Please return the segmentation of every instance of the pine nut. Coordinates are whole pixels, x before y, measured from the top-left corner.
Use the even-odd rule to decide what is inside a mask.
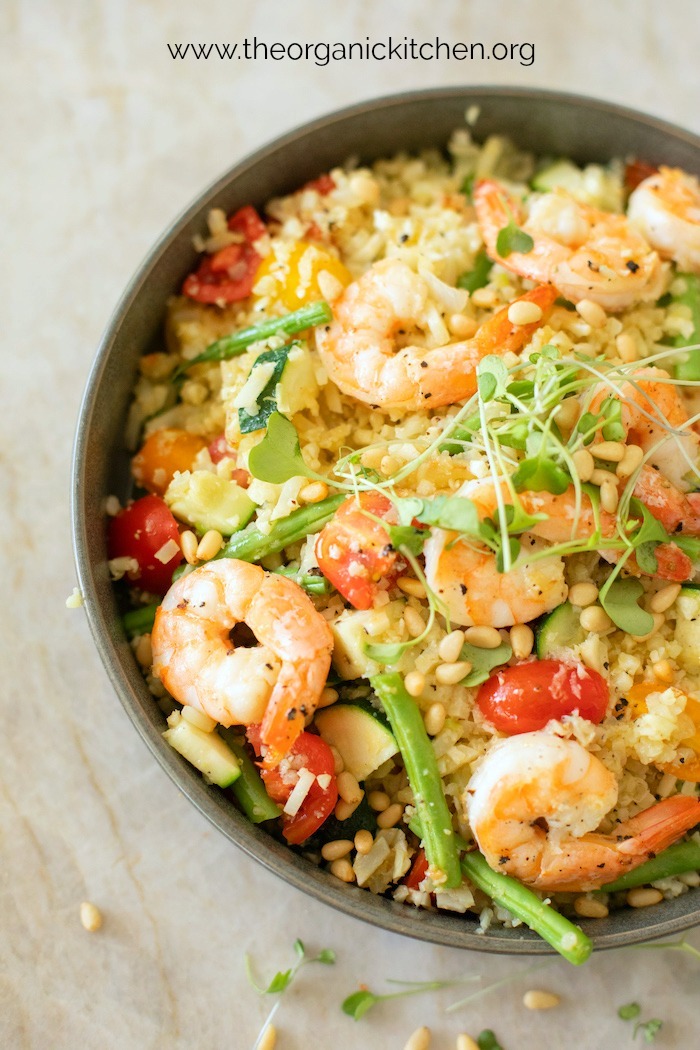
[[[277,1030],[272,1023],[267,1024],[263,1033],[259,1041],[257,1050],[274,1050],[277,1042]]]
[[[568,595],[568,599],[571,605],[582,608],[592,605],[598,599],[598,588],[595,584],[588,582],[582,582],[573,585],[569,590]]]
[[[612,622],[610,618],[602,607],[598,605],[592,605],[582,610],[580,617],[580,623],[582,628],[587,631],[595,633],[600,633],[606,631],[612,626]]]
[[[629,890],[626,896],[626,903],[630,906],[636,908],[641,908],[651,906],[656,904],[663,900],[663,894],[660,890],[650,887],[640,887]]]
[[[330,706],[338,700],[339,694],[333,687],[325,687],[322,692],[317,704],[317,708],[324,708]]]
[[[277,1030],[274,1025],[267,1025],[260,1037],[260,1041],[257,1046],[257,1050],[274,1050],[277,1045]]]
[[[424,722],[427,733],[433,737],[440,733],[445,724],[446,716],[446,710],[444,704],[436,702],[429,707],[424,716]]]
[[[478,322],[474,319],[463,314],[454,313],[448,317],[447,323],[450,333],[460,339],[464,339],[471,338],[476,332],[478,328]]]
[[[517,659],[523,659],[530,655],[532,651],[534,643],[534,633],[530,627],[526,624],[515,624],[510,631],[510,641],[514,654]]]
[[[465,1033],[460,1033],[457,1037],[456,1046],[456,1050],[479,1050],[478,1044],[472,1037]]]
[[[224,544],[222,534],[217,530],[212,529],[207,531],[199,542],[196,552],[196,556],[198,560],[207,561],[213,559],[219,552]]]
[[[464,630],[454,630],[440,641],[438,648],[438,653],[441,660],[446,663],[452,663],[458,661],[465,638]]]
[[[600,496],[601,506],[603,510],[611,514],[615,512],[617,508],[619,500],[619,495],[617,486],[615,481],[605,481],[600,488]]]
[[[422,673],[415,671],[411,671],[405,676],[404,683],[407,692],[413,697],[419,697],[422,693],[425,687],[425,678]]]
[[[404,611],[403,620],[409,635],[413,638],[419,637],[425,629],[425,623],[419,612],[408,605]]]
[[[405,1044],[404,1050],[428,1050],[430,1045],[431,1037],[430,1029],[424,1026],[414,1031]]]
[[[556,994],[541,990],[533,989],[525,993],[523,997],[523,1003],[526,1008],[532,1010],[546,1010],[557,1006],[560,1002],[560,998]]]
[[[589,479],[591,483],[598,486],[615,479],[615,476],[609,471],[602,468],[596,467],[593,471]]]
[[[180,536],[180,543],[181,549],[187,563],[193,566],[197,561],[197,553],[198,543],[196,535],[192,532],[186,529]]]
[[[453,685],[458,683],[469,674],[472,668],[472,664],[468,661],[460,661],[453,663],[445,663],[438,666],[435,671],[435,677],[438,683],[442,685]]]
[[[581,482],[584,483],[588,482],[591,478],[595,468],[595,463],[592,454],[586,449],[582,448],[573,453],[572,458],[574,466]]]
[[[138,662],[143,668],[150,668],[153,661],[151,638],[150,634],[145,634],[140,636],[135,648],[135,655]]]
[[[82,926],[89,932],[95,932],[101,928],[103,921],[102,915],[99,909],[92,902],[83,902],[80,906],[80,918]]]
[[[572,430],[580,415],[580,407],[579,403],[575,397],[569,397],[562,402],[555,410],[553,414],[558,427],[568,430]]]
[[[425,589],[421,581],[413,577],[408,577],[404,576],[397,579],[396,583],[398,588],[404,593],[410,596],[422,599],[426,597]]]
[[[342,822],[343,821],[349,819],[357,808],[361,800],[351,803],[347,802],[341,798],[337,803],[334,812],[336,819]]]
[[[625,456],[628,447],[624,443],[617,441],[602,441],[592,446],[594,457],[605,461],[618,463],[622,461]]]
[[[583,896],[579,896],[574,901],[574,909],[579,916],[591,918],[603,918],[608,916],[609,912],[608,907],[602,902],[596,899]]]
[[[351,883],[355,881],[355,873],[351,864],[347,858],[341,858],[331,862],[329,867],[330,873],[344,883]]]
[[[327,497],[328,493],[328,486],[324,483],[319,481],[315,481],[303,486],[298,493],[298,498],[300,502],[311,504],[319,502]]]
[[[344,770],[344,761],[340,753],[334,745],[330,745],[330,749],[333,756],[334,762],[334,771],[336,775],[340,773]]]
[[[582,299],[577,303],[575,308],[578,313],[585,322],[595,329],[603,327],[608,319],[604,309],[596,302],[586,299]]]
[[[374,839],[371,832],[365,829],[361,829],[356,834],[354,840],[354,845],[358,854],[365,855],[371,851],[374,843]]]
[[[381,812],[387,809],[390,804],[390,797],[384,792],[379,790],[375,790],[368,793],[367,800],[370,808],[376,812]]]
[[[652,670],[656,678],[664,683],[669,684],[673,682],[675,678],[674,671],[670,662],[666,659],[663,659],[656,662],[652,665]]]
[[[386,829],[394,827],[402,818],[404,811],[404,806],[400,803],[393,803],[381,812],[377,817],[377,824],[382,829]]]
[[[348,803],[359,804],[363,797],[364,793],[355,776],[347,770],[344,770],[337,775],[337,782],[338,792],[342,800]]]
[[[668,610],[675,602],[681,590],[681,583],[669,583],[654,594],[649,603],[649,608],[651,612],[662,613]]]
[[[631,476],[641,465],[644,455],[643,449],[639,446],[634,444],[626,445],[625,457],[618,463],[616,470],[617,477],[624,478]]]
[[[489,626],[474,626],[466,629],[465,634],[465,638],[467,642],[479,648],[492,649],[498,648],[501,644],[502,640],[499,632],[496,628]]]
[[[616,346],[620,357],[624,362],[629,363],[636,361],[639,357],[639,351],[636,339],[630,332],[622,332],[616,338]]]
[[[346,856],[353,849],[353,841],[344,839],[338,839],[324,844],[321,850],[322,858],[327,861],[333,861]]]
[[[509,306],[507,316],[511,324],[520,326],[535,323],[541,320],[543,316],[542,308],[536,303],[525,300],[517,300]]]

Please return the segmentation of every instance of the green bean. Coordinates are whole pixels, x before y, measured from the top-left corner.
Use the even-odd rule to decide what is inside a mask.
[[[685,290],[679,294],[670,294],[671,302],[689,308],[693,325],[693,331],[689,337],[678,335],[671,340],[671,345],[680,349],[700,343],[700,275],[689,273],[678,273],[677,278],[682,280],[685,286]],[[685,360],[678,363],[675,370],[676,378],[683,381],[695,381],[700,380],[700,348],[695,347],[688,351]]]
[[[122,623],[129,638],[135,637],[151,631],[159,603],[154,603],[127,611],[122,617]]]
[[[675,844],[656,856],[623,875],[618,879],[602,887],[604,892],[615,892],[634,888],[664,878],[668,878],[685,872],[700,870],[700,844],[693,841],[686,841]]]
[[[291,578],[310,594],[319,595],[325,595],[329,594],[331,590],[331,586],[328,580],[322,575],[317,575],[310,573],[301,573],[296,569],[285,566],[272,570],[276,574]]]
[[[480,852],[468,852],[462,858],[460,867],[469,880],[493,900],[522,920],[573,965],[580,965],[588,959],[593,949],[592,941],[580,928],[540,899],[534,892],[510,876],[494,871]]]
[[[255,765],[249,756],[243,743],[242,738],[231,729],[219,729],[219,734],[234,753],[240,765],[240,775],[230,787],[246,817],[253,823],[259,823],[281,816],[281,809],[268,795],[261,777]]]
[[[347,497],[341,494],[328,497],[320,502],[299,508],[286,517],[275,522],[272,526],[270,532],[266,534],[254,527],[233,534],[216,557],[236,558],[244,561],[257,562],[269,555],[280,551],[294,543],[301,541],[311,534],[318,532],[333,516],[336,510]]]
[[[370,681],[385,710],[401,753],[414,797],[414,803],[423,831],[422,840],[430,867],[443,871],[446,877],[442,885],[448,888],[459,886],[461,882],[459,859],[451,817],[445,798],[434,752],[417,704],[405,689],[401,676],[394,671],[373,676]]]
[[[249,346],[278,334],[292,335],[332,320],[332,312],[327,302],[320,300],[281,317],[273,318],[248,327],[216,341],[194,358],[181,364],[172,375],[172,380],[179,380],[193,366],[207,362],[216,362],[229,359],[246,351]]]

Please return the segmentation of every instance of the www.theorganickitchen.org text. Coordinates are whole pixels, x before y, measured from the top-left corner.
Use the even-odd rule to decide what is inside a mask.
[[[516,62],[524,67],[534,65],[535,47],[534,43],[446,41],[438,37],[422,41],[409,36],[373,39],[368,36],[362,41],[342,42],[325,42],[269,41],[256,36],[229,43],[168,43],[167,47],[173,60],[213,60],[295,62],[306,61],[322,68],[334,63],[353,61],[374,61],[427,62],[442,61],[477,62],[493,60],[497,62]]]

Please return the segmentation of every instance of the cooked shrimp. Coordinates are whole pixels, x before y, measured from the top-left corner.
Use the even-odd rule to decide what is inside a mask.
[[[451,623],[463,626],[488,625],[500,628],[530,621],[565,601],[568,589],[564,577],[564,563],[561,557],[546,557],[533,563],[527,556],[546,548],[547,544],[533,536],[522,535],[523,548],[510,571],[503,573],[497,571],[495,555],[489,550],[479,549],[457,538],[457,534],[434,527],[424,547],[426,579],[446,608]]]
[[[524,491],[517,496],[527,514],[542,516],[521,538],[521,553],[508,573],[498,573],[494,553],[458,538],[457,533],[434,527],[424,546],[426,580],[444,604],[451,622],[464,626],[488,624],[499,628],[529,621],[552,609],[565,600],[568,590],[564,577],[563,559],[555,555],[540,557],[547,544],[558,544],[593,535],[597,527],[592,503],[585,493],[578,507],[572,485],[564,494]],[[663,477],[650,468],[643,468],[646,498],[640,492],[639,497],[657,518],[675,522],[673,532],[680,531],[675,513],[693,514],[692,507],[683,496],[671,487],[674,501],[671,505],[664,496]],[[656,546],[657,577],[683,581],[692,575],[691,559],[672,542]],[[466,482],[458,493],[475,503],[480,518],[493,517],[498,507],[496,486],[491,478]],[[598,518],[601,536],[608,539],[617,536],[616,517],[600,509]],[[503,504],[513,503],[510,493],[504,481],[501,487]],[[621,552],[604,548],[602,555],[613,562]],[[628,558],[625,564],[628,571],[640,572],[633,558]],[[683,517],[682,530],[690,534],[693,521]],[[693,522],[700,525],[700,517],[696,512]]]
[[[618,800],[617,778],[600,761],[575,740],[564,740],[543,730],[510,737],[493,745],[470,780],[463,799],[473,835],[491,867],[545,891],[585,891],[597,889],[633,869],[667,847],[700,822],[700,799],[676,794],[617,826],[612,834],[596,833],[596,829]]]
[[[293,580],[265,572],[260,566],[233,559],[224,559],[201,566],[172,585],[158,610],[151,637],[155,673],[176,700],[204,712],[224,726],[253,724],[262,721],[262,740],[269,748],[264,762],[273,767],[288,752],[315,708],[327,678],[333,641],[329,626],[303,591]],[[244,622],[260,644],[255,648],[234,645],[229,635],[233,628]]]
[[[651,245],[662,257],[675,260],[681,269],[700,273],[700,185],[696,177],[676,168],[661,167],[658,171],[640,183],[630,195],[628,207],[628,218],[635,224]]]
[[[469,398],[476,390],[476,366],[486,354],[518,350],[527,345],[536,329],[544,322],[557,293],[550,287],[538,287],[520,298],[542,308],[542,319],[531,324],[515,325],[509,320],[507,306],[484,323],[473,338],[428,349],[410,344],[411,334],[419,328],[428,306],[430,288],[424,279],[399,260],[387,259],[376,264],[346,289],[334,305],[334,322],[325,330],[317,330],[316,339],[318,349],[330,377],[342,392],[364,402],[386,408],[417,409],[441,407]]]
[[[647,465],[660,473],[680,492],[686,492],[690,487],[688,477],[700,459],[700,436],[688,425],[689,419],[687,408],[677,387],[672,384],[670,375],[660,367],[639,368],[629,374],[629,378],[611,388],[608,384],[602,384],[595,390],[590,406],[590,412],[599,413],[602,404],[609,396],[621,401],[621,420],[628,442],[639,445],[649,455]]]
[[[474,201],[482,236],[489,255],[507,269],[531,280],[554,285],[561,295],[574,302],[589,298],[611,312],[622,310],[637,302],[653,301],[661,294],[665,281],[665,268],[658,255],[624,215],[605,212],[580,202],[562,189],[531,196],[528,209],[501,184],[493,180],[481,180],[474,189]],[[529,252],[513,252],[502,258],[496,248],[499,232],[512,221],[533,238],[534,244]]]

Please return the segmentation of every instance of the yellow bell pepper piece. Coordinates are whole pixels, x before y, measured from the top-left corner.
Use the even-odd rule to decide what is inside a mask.
[[[285,244],[281,243],[277,252],[273,248],[273,252],[263,260],[256,274],[254,292],[258,298],[264,297],[281,302],[290,312],[319,299],[328,298],[319,287],[319,275],[325,271],[333,277],[343,288],[353,280],[348,270],[337,258],[322,248],[305,241],[298,241],[288,252]],[[261,280],[270,276],[275,283],[265,282],[264,292],[256,293],[255,289]]]
[[[700,700],[688,694],[684,713],[692,720],[694,727],[694,732],[681,742],[681,746],[692,750],[695,754],[693,758],[683,763],[658,763],[656,767],[680,780],[695,782],[700,782]],[[647,713],[647,707],[646,698],[653,692],[663,692],[669,685],[659,682],[643,682],[635,685],[629,690],[627,697],[631,714],[635,719]]]

